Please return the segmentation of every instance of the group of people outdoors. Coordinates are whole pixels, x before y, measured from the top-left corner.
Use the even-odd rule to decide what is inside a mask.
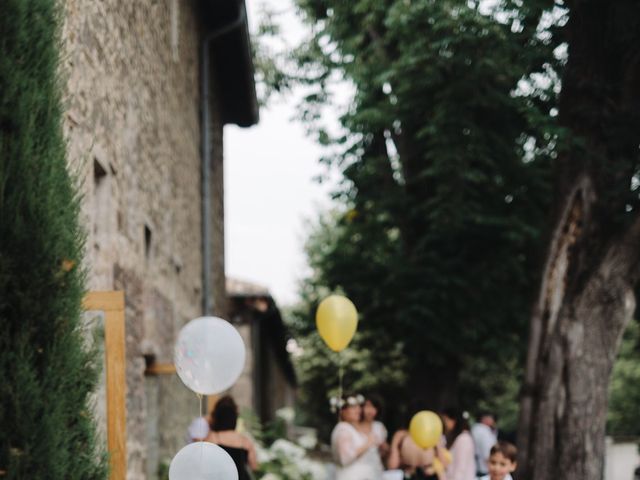
[[[510,443],[497,440],[495,416],[489,413],[481,414],[477,423],[471,429],[465,414],[454,408],[444,409],[440,414],[445,431],[439,444],[424,450],[413,441],[407,429],[401,429],[395,432],[389,442],[387,428],[378,420],[382,412],[382,403],[377,396],[346,395],[331,404],[340,418],[331,435],[331,450],[335,468],[334,480],[477,480],[512,480],[511,474],[516,468],[516,447]],[[237,430],[238,408],[233,398],[227,395],[218,400],[209,418],[201,417],[194,420],[188,430],[189,441],[207,441],[218,445],[228,453],[238,468],[239,480],[251,480],[251,471],[256,471],[258,467],[256,449],[251,438]]]
[[[494,415],[487,413],[480,416],[478,422],[471,429],[466,415],[457,409],[449,408],[439,412],[445,431],[439,444],[429,449],[420,448],[412,439],[407,429],[396,430],[389,443],[386,428],[378,419],[381,413],[381,403],[376,396],[348,395],[332,403],[339,413],[339,420],[331,435],[331,446],[335,467],[335,480],[474,480],[478,478],[485,480],[512,480],[511,473],[515,470],[517,451],[513,444],[498,440]]]

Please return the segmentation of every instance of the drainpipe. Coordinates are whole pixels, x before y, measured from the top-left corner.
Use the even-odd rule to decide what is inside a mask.
[[[210,49],[212,42],[221,36],[230,32],[242,25],[246,17],[244,1],[241,1],[239,14],[237,18],[231,22],[208,32],[202,41],[201,56],[201,76],[200,80],[201,90],[201,142],[202,212],[202,234],[203,250],[202,267],[203,315],[213,315],[214,301],[212,293],[211,264],[212,259],[211,244],[211,189],[210,184],[211,178],[210,119]]]

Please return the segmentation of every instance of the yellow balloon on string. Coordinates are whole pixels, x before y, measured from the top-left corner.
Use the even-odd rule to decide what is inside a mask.
[[[358,317],[357,311],[353,303],[346,297],[339,295],[330,295],[319,304],[316,314],[316,326],[321,337],[330,349],[334,351],[339,352],[346,348],[352,339],[357,329]]]
[[[438,415],[431,411],[425,411],[421,411],[414,415],[410,423],[409,432],[412,439],[417,445],[424,449],[431,448],[438,444],[442,435],[443,428],[441,419]]]

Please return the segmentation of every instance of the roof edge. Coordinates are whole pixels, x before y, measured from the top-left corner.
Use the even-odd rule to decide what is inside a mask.
[[[235,20],[239,20],[241,25],[213,40],[210,50],[210,60],[216,72],[216,85],[221,113],[222,125],[233,124],[243,127],[251,127],[259,122],[259,106],[257,98],[255,83],[255,73],[245,0],[200,0],[201,9],[203,16],[204,36],[211,32],[224,27]]]

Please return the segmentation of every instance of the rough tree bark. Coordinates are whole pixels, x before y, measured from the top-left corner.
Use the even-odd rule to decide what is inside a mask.
[[[567,132],[566,147],[560,152],[557,164],[556,213],[554,227],[551,233],[538,296],[531,318],[529,346],[522,400],[519,435],[520,465],[518,478],[532,480],[559,478],[567,480],[599,480],[603,475],[605,427],[609,378],[624,328],[634,313],[636,304],[634,293],[640,274],[640,213],[638,209],[638,191],[632,190],[632,178],[638,176],[640,128],[640,2],[633,0],[574,0],[566,3],[571,12],[568,25],[569,57],[564,76],[560,104],[560,119]]]

